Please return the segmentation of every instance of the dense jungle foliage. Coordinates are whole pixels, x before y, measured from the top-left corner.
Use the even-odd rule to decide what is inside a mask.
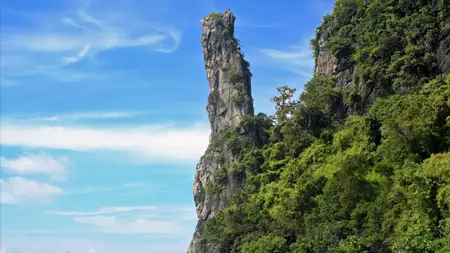
[[[323,25],[317,29],[317,38],[311,42],[318,55],[318,40],[324,31],[333,30],[328,42],[332,52],[339,59],[357,67],[352,81],[374,89],[377,93],[377,101],[363,113],[356,113],[343,117],[335,110],[344,97],[345,106],[359,108],[361,87],[345,91],[336,86],[335,77],[315,76],[305,87],[299,99],[293,97],[295,90],[288,87],[278,87],[279,96],[273,98],[278,112],[271,118],[261,114],[242,122],[242,128],[257,128],[266,141],[264,146],[253,145],[239,138],[240,131],[236,129],[222,132],[218,140],[225,143],[240,158],[239,162],[227,164],[227,170],[218,172],[216,179],[207,194],[215,194],[221,190],[220,184],[229,180],[246,180],[241,194],[235,197],[232,205],[206,222],[204,235],[210,242],[219,246],[226,252],[258,253],[369,252],[450,252],[450,76],[438,73],[434,51],[440,37],[449,30],[448,18],[450,3],[446,0],[337,0],[333,13],[325,17]],[[435,7],[437,2],[442,5],[438,11]]]

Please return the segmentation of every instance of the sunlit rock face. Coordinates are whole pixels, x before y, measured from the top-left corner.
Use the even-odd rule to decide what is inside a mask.
[[[238,127],[242,120],[246,117],[254,115],[253,100],[251,94],[251,75],[248,64],[244,59],[240,49],[238,40],[234,36],[234,29],[235,17],[229,9],[223,14],[213,13],[201,20],[203,31],[201,38],[206,71],[210,92],[206,108],[211,126],[211,143],[197,165],[194,186],[194,197],[197,215],[199,219],[188,250],[189,253],[210,253],[221,252],[221,249],[216,248],[202,237],[205,221],[213,216],[218,212],[230,206],[232,198],[242,187],[242,180],[231,180],[226,182],[223,188],[219,193],[207,194],[205,188],[208,183],[212,182],[215,170],[224,170],[223,166],[237,159],[230,150],[226,149],[224,143],[212,144],[218,135],[225,129]],[[250,134],[243,133],[239,138],[255,138]]]

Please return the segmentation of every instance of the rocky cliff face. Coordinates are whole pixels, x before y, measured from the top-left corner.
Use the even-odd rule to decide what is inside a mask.
[[[439,46],[437,50],[437,58],[439,66],[439,69],[444,73],[449,73],[450,71],[450,31],[447,32],[447,33],[443,35],[439,44]]]
[[[440,0],[442,1],[435,0],[434,4],[435,4],[436,11],[440,13],[440,21],[443,26],[447,25],[447,29],[444,29],[445,31],[441,36],[439,44],[437,51],[437,57],[439,68],[443,73],[450,73],[450,0]]]
[[[188,249],[188,253],[225,253],[223,249],[217,248],[203,236],[205,222],[231,205],[231,200],[243,187],[243,178],[229,178],[227,165],[240,160],[221,138],[231,129],[240,129],[238,139],[247,140],[259,146],[264,142],[258,126],[241,128],[241,122],[246,118],[254,115],[253,102],[251,95],[251,75],[248,62],[244,60],[238,41],[234,36],[234,27],[235,17],[228,9],[224,14],[212,13],[201,20],[203,31],[201,39],[207,76],[210,92],[208,99],[207,110],[211,128],[210,144],[197,165],[194,186],[194,197],[198,221],[193,237]],[[321,31],[319,37],[314,41],[317,52],[315,75],[325,77],[335,77],[334,83],[342,96],[334,111],[340,120],[349,115],[363,114],[373,105],[378,97],[388,96],[394,93],[407,94],[404,90],[411,89],[412,93],[417,86],[423,85],[418,79],[433,79],[437,74],[450,72],[450,29],[445,28],[450,24],[448,0],[436,0],[432,2],[436,10],[431,14],[434,18],[433,25],[442,27],[435,32],[440,38],[432,39],[430,43],[422,43],[419,48],[427,48],[424,52],[410,55],[405,48],[404,41],[393,40],[399,48],[393,49],[385,45],[382,51],[371,50],[376,59],[365,56],[357,62],[354,52],[358,47],[369,48],[369,46],[353,40],[348,44],[346,30],[340,28],[333,19]],[[353,22],[353,26],[357,26],[359,22],[348,20],[340,26]],[[332,52],[333,38],[340,37],[334,44],[334,53]],[[413,49],[421,39],[414,38]],[[404,57],[395,58],[395,50]],[[384,41],[374,41],[375,48]],[[381,62],[380,66],[373,66],[369,64]],[[365,24],[372,24],[371,20],[366,20]],[[341,52],[340,57],[336,57],[336,52]],[[416,23],[416,29],[421,30]],[[359,30],[353,27],[351,31]],[[407,83],[413,83],[408,88]],[[370,3],[366,0],[365,5]]]
[[[199,220],[194,233],[193,238],[187,252],[192,253],[213,253],[221,251],[210,244],[206,239],[202,237],[205,221],[213,216],[218,212],[230,206],[232,197],[241,189],[242,181],[220,178],[219,174],[227,170],[225,164],[236,161],[237,157],[219,139],[220,135],[229,129],[236,129],[244,118],[253,116],[254,112],[251,94],[251,75],[248,64],[244,59],[240,49],[238,41],[234,36],[234,27],[235,17],[228,9],[224,14],[213,13],[201,20],[203,31],[201,39],[205,63],[205,67],[209,84],[210,94],[208,98],[207,110],[211,127],[210,144],[197,165],[194,186],[194,199]],[[241,132],[240,138],[256,138],[249,130]],[[221,184],[221,189],[208,190],[208,185],[216,185]]]
[[[359,84],[354,84],[353,79],[354,73],[356,69],[354,65],[343,59],[339,59],[335,56],[332,53],[329,46],[330,37],[333,35],[333,28],[329,28],[323,32],[319,39],[318,44],[319,48],[319,52],[318,56],[316,60],[316,65],[315,72],[317,76],[321,76],[325,77],[336,76],[336,86],[342,90],[351,89],[352,85],[361,85]],[[356,113],[350,108],[344,108],[344,104],[346,99],[345,95],[341,104],[341,108],[336,109],[336,111],[342,112],[341,117],[345,117],[346,114],[349,115]],[[366,95],[366,99],[370,99],[375,100],[375,98],[371,96],[371,90],[365,91]]]
[[[376,99],[380,94],[376,94],[374,84],[364,83],[356,77],[358,70],[356,62],[351,57],[345,58],[336,57],[331,51],[330,46],[330,42],[334,36],[338,33],[339,28],[334,25],[332,21],[330,26],[323,30],[317,42],[318,52],[315,71],[316,75],[326,77],[334,76],[336,79],[336,87],[343,90],[343,104],[346,104],[347,97],[344,95],[349,93],[344,91],[353,89],[361,91],[360,106],[358,110],[350,107],[340,108],[340,111],[344,111],[346,115],[359,114],[363,114],[371,105],[375,103]],[[434,56],[436,60],[437,68],[429,71],[429,77],[432,78],[438,74],[450,73],[450,28],[450,0],[434,0],[433,2],[435,9],[437,18],[441,26],[446,28],[441,28],[438,42],[431,52]],[[397,92],[401,94],[401,90],[397,91],[388,91],[391,92]]]

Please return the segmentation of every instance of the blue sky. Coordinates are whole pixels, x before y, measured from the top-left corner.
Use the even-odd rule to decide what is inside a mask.
[[[275,1],[165,0],[118,0],[114,1],[100,0],[1,0],[1,129],[0,133],[1,155],[1,253],[60,253],[68,251],[75,253],[116,253],[133,252],[170,253],[185,252],[196,222],[192,188],[196,163],[208,144],[209,127],[205,110],[208,90],[200,40],[201,32],[200,19],[212,11],[222,12],[229,6],[237,17],[236,32],[253,72],[253,95],[257,112],[273,113],[271,99],[277,86],[286,85],[300,89],[312,75],[314,65],[308,44],[323,16],[332,9],[332,0]]]

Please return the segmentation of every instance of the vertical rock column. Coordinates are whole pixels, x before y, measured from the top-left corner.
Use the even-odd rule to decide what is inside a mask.
[[[238,44],[238,40],[234,36],[234,28],[235,16],[228,10],[223,14],[219,14],[213,13],[201,20],[203,31],[201,39],[203,50],[205,65],[210,91],[207,108],[213,136],[225,127],[229,126],[236,127],[244,115],[253,115],[253,102],[251,96],[251,75],[246,62],[243,57]]]
[[[203,31],[201,39],[207,76],[210,92],[208,99],[207,110],[211,128],[211,143],[197,165],[194,186],[194,197],[197,215],[199,219],[187,253],[212,253],[221,252],[221,249],[216,248],[202,237],[205,221],[213,216],[218,212],[230,206],[232,198],[242,187],[240,180],[225,180],[219,192],[207,193],[205,189],[208,184],[214,184],[214,177],[217,171],[226,171],[225,165],[238,159],[226,148],[224,143],[216,142],[212,145],[222,131],[237,128],[244,117],[254,116],[253,101],[251,95],[251,75],[248,62],[244,60],[240,50],[238,41],[234,36],[234,27],[235,17],[228,8],[224,14],[213,13],[201,20]],[[239,138],[253,138],[248,136],[242,136]]]

